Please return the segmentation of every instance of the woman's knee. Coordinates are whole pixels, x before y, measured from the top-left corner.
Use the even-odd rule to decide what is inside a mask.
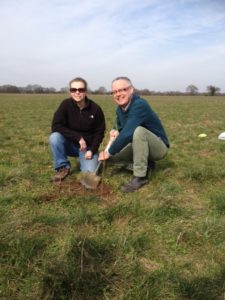
[[[58,132],[53,132],[49,137],[49,142],[51,145],[55,145],[63,141],[64,138],[62,134]]]

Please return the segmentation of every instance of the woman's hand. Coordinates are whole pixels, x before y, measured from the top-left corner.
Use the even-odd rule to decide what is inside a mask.
[[[87,150],[89,151],[86,151],[85,155],[85,159],[88,160],[92,159],[93,155],[93,154],[91,150]]]
[[[85,151],[87,147],[85,140],[82,138],[79,140],[80,147],[80,151]]]

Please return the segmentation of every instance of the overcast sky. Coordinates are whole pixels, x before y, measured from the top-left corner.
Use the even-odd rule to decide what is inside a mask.
[[[112,79],[121,75],[130,77],[135,87],[139,89],[145,88],[156,91],[185,91],[188,85],[193,84],[203,93],[208,85],[214,85],[225,92],[225,0],[107,0],[0,0],[0,85],[9,84],[20,86],[25,86],[29,84],[39,84],[45,87],[53,87],[57,89],[67,86],[68,81],[78,76],[84,77],[89,82],[89,87],[93,90],[103,86],[109,91]]]

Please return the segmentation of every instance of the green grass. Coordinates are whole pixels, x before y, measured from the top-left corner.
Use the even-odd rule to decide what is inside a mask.
[[[107,166],[103,175],[105,185],[96,192],[89,193],[76,184],[79,178],[77,161],[71,159],[73,171],[65,186],[53,186],[49,180],[53,174],[52,159],[48,143],[51,122],[54,111],[64,96],[60,95],[18,95],[0,94],[0,269],[0,299],[55,299],[76,299],[80,300],[93,299],[130,299],[167,299],[180,300],[192,299],[203,300],[224,299],[225,285],[225,142],[217,140],[218,134],[225,130],[225,97],[178,97],[155,96],[148,98],[152,106],[158,113],[167,131],[171,144],[171,148],[166,158],[157,163],[156,171],[152,174],[149,184],[133,194],[123,194],[120,189],[122,184],[130,179],[131,173],[115,166]],[[108,132],[114,121],[115,106],[110,96],[93,96],[92,98],[101,105],[105,113]],[[198,138],[199,133],[207,133],[207,138]],[[105,138],[102,148],[108,142]],[[108,186],[108,193],[104,190]]]

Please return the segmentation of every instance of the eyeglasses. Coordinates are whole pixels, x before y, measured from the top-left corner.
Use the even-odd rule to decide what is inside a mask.
[[[111,94],[116,95],[118,93],[127,92],[131,86],[130,86],[120,89],[112,91]]]
[[[85,88],[70,88],[70,92],[72,93],[76,93],[78,90],[79,93],[83,93],[87,91],[86,90]]]

